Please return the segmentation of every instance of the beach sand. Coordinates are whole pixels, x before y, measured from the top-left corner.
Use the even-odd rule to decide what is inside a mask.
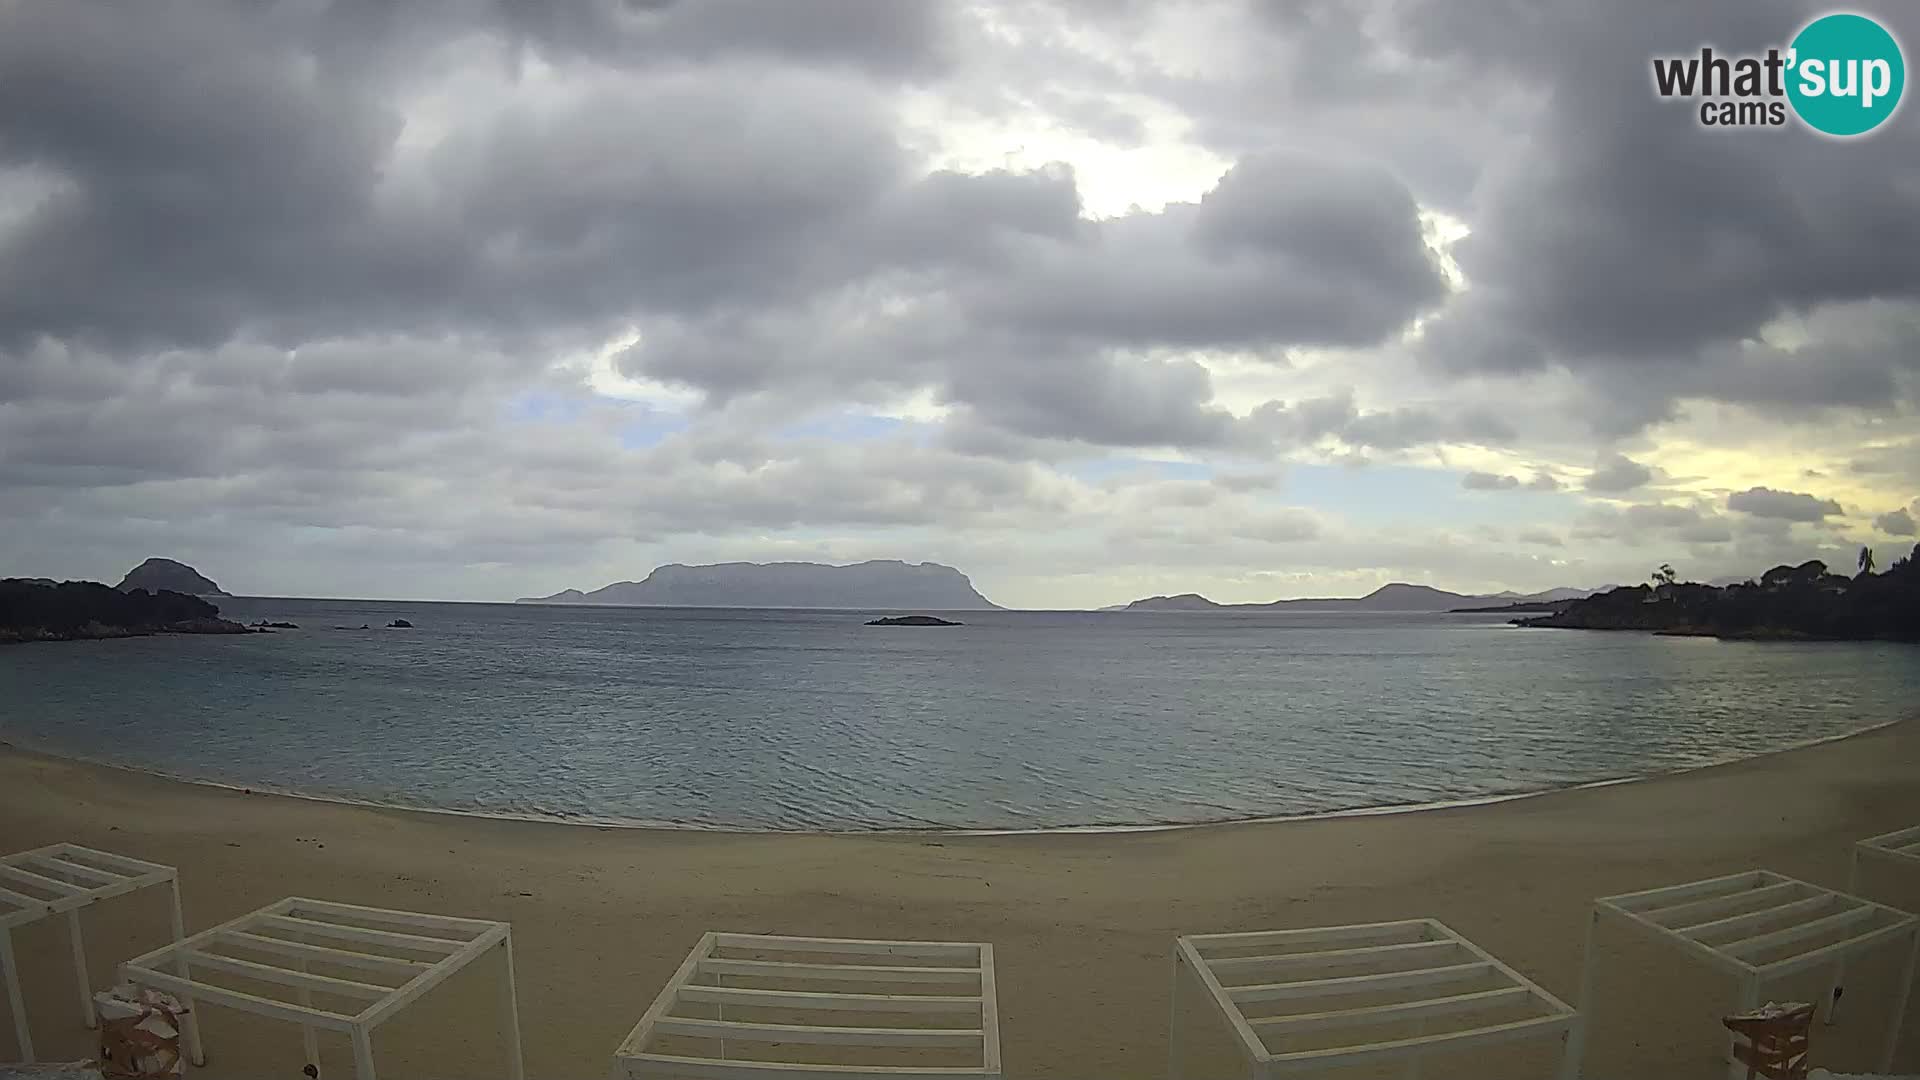
[[[1852,840],[1920,822],[1920,721],[1852,738],[1675,776],[1487,805],[1379,816],[1103,834],[833,836],[699,833],[526,823],[350,806],[211,788],[8,750],[0,751],[0,852],[67,840],[179,866],[190,932],[289,895],[512,921],[526,1058],[532,1080],[605,1077],[612,1051],[703,931],[977,940],[996,946],[1006,1075],[1021,1077],[1163,1077],[1167,1064],[1169,950],[1175,934],[1299,927],[1434,915],[1564,998],[1577,997],[1584,930],[1591,898],[1762,867],[1840,888]],[[1669,949],[1605,929],[1587,1077],[1719,1077],[1719,1017],[1734,1004],[1734,986]],[[496,969],[484,964],[456,977],[375,1034],[375,1053],[384,1078],[495,1076]],[[92,1043],[78,1021],[64,926],[52,919],[16,933],[41,1057],[85,1056]],[[215,1078],[298,1077],[303,1059],[295,1027],[210,1008],[204,1018],[210,1064],[188,1075]],[[1815,1029],[1815,1060],[1845,1072],[1875,1065],[1898,963],[1888,955],[1856,964],[1840,1024]],[[114,964],[164,940],[165,900],[149,893],[107,901],[86,912],[93,982],[108,986]],[[1424,1076],[1547,1076],[1556,1046],[1502,1047],[1432,1064]],[[1182,1019],[1188,1076],[1238,1075],[1225,1030],[1197,1007]],[[1861,892],[1898,907],[1920,911],[1920,874],[1871,868]],[[323,1036],[324,1078],[352,1075],[345,1041]],[[1914,1001],[1899,1065],[1920,1072],[1920,1000]],[[1819,973],[1769,994],[1811,1001],[1825,989]],[[0,1058],[12,1049],[10,1026],[0,1016]]]

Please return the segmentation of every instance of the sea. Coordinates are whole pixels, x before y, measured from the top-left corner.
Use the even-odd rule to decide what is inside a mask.
[[[0,647],[0,740],[25,748],[221,785],[369,804],[586,823],[753,830],[1026,830],[1145,827],[1375,810],[1495,798],[1699,767],[1836,737],[1910,716],[1920,695],[1920,647],[1887,643],[1742,642],[1513,627],[1494,614],[959,612],[954,628],[867,627],[880,612],[592,607],[256,598],[219,600],[228,618],[297,622],[299,629],[249,636],[171,636]]]

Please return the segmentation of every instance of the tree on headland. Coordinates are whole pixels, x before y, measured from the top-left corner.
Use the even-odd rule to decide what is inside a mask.
[[[1920,551],[1920,546],[1881,572],[1871,572],[1877,561],[1869,550],[1858,552],[1863,573],[1853,578],[1830,573],[1822,560],[1775,566],[1761,575],[1760,582],[1721,586],[1678,582],[1665,564],[1651,576],[1652,584],[1618,588],[1570,603],[1545,616],[1519,620],[1523,625],[1594,629],[1642,630],[1674,634],[1703,634],[1741,638],[1789,638],[1835,640],[1881,639],[1920,642]]]
[[[1651,580],[1657,585],[1671,586],[1677,581],[1677,573],[1669,563],[1662,563],[1651,576]]]
[[[1795,566],[1782,565],[1771,568],[1762,575],[1761,584],[1773,588],[1816,585],[1828,576],[1826,564],[1816,558]]]
[[[1920,544],[1916,544],[1914,551],[1897,559],[1889,569],[1888,574],[1903,577],[1920,569]]]
[[[1873,574],[1875,567],[1875,557],[1871,546],[1862,546],[1857,559],[1859,574],[1863,576],[1869,576]]]

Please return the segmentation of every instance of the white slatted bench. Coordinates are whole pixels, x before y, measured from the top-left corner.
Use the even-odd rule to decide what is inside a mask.
[[[370,1041],[374,1028],[460,970],[498,949],[505,963],[499,1004],[509,1080],[524,1080],[509,923],[381,909],[291,897],[121,964],[119,978],[204,1004],[209,1003],[302,1025],[307,1062],[319,1070],[318,1030],[336,1031],[350,1038],[358,1080],[377,1080]],[[245,989],[211,980],[222,977],[246,983]]]
[[[1707,880],[1597,899],[1588,925],[1580,1007],[1591,1024],[1596,929],[1604,919],[1676,948],[1696,960],[1737,978],[1741,992],[1732,1013],[1747,1013],[1761,1004],[1764,985],[1783,976],[1831,965],[1836,987],[1846,959],[1874,949],[1903,948],[1906,960],[1880,1069],[1890,1069],[1920,952],[1920,918],[1880,904],[1761,869]],[[1729,1053],[1730,1072],[1744,1076],[1746,1066],[1733,1062]]]
[[[22,1061],[33,1062],[35,1058],[12,939],[13,929],[64,913],[68,925],[83,1022],[89,1028],[97,1026],[86,966],[80,910],[97,902],[148,888],[166,887],[170,894],[172,936],[177,943],[183,935],[183,916],[175,868],[65,842],[0,857],[0,961]],[[188,1018],[186,1030],[189,1054],[196,1064],[203,1062],[196,1024]]]
[[[882,1080],[977,1080],[1002,1076],[992,947],[988,944],[812,938],[710,932],[704,935],[615,1053],[615,1077],[672,1077],[678,1080],[826,1080],[854,1077]],[[855,1060],[842,1063],[803,1060],[828,1054]]]
[[[1554,996],[1435,919],[1418,919],[1384,923],[1276,931],[1179,936],[1175,941],[1169,1031],[1169,1078],[1181,1076],[1179,1025],[1183,983],[1196,981],[1235,1037],[1249,1077],[1259,1078],[1402,1061],[1407,1077],[1417,1076],[1420,1059],[1429,1054],[1531,1038],[1564,1038],[1560,1074],[1568,1078],[1579,1015]]]

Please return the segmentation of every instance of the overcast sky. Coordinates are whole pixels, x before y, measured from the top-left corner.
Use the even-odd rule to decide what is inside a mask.
[[[1638,581],[1662,561],[1699,580],[1875,546],[1885,562],[1914,545],[1920,488],[1920,113],[1912,102],[1868,139],[1828,140],[1800,128],[1704,131],[1690,106],[1653,98],[1649,56],[1782,45],[1817,8],[1791,3],[1071,0],[941,4],[891,0],[165,2],[0,0],[0,574],[109,579],[154,553],[188,561],[236,593],[496,600],[639,577],[669,561],[902,558],[952,563],[1003,605],[1077,608],[1190,589],[1226,601],[1357,594],[1396,579],[1473,592]],[[1915,61],[1920,10],[1887,1],[1855,5],[1895,29]]]

